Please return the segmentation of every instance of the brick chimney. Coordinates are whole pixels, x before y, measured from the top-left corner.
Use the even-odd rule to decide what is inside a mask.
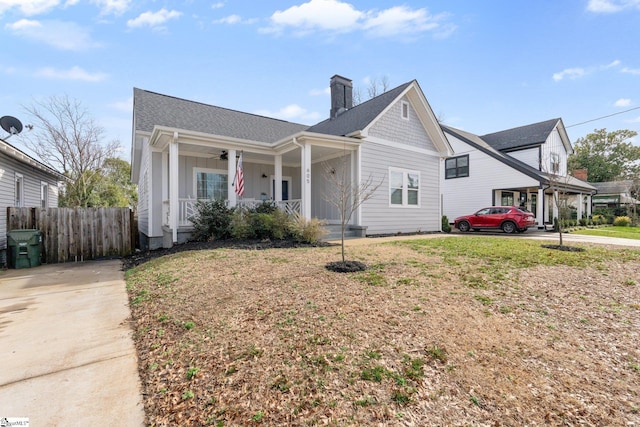
[[[585,181],[587,181],[587,174],[588,170],[586,169],[575,169],[572,174],[576,178]]]
[[[352,92],[353,88],[351,80],[336,74],[330,79],[331,101],[330,119],[333,119],[339,116],[339,115],[353,106],[353,97]]]

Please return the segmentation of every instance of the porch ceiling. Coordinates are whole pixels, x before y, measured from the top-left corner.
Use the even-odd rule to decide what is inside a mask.
[[[192,144],[181,142],[179,150],[180,155],[187,155],[210,158],[217,158],[221,155],[223,151],[228,151],[229,149],[222,146],[210,146],[199,144]],[[317,162],[340,155],[344,152],[333,147],[313,146],[311,150],[311,154],[312,162]],[[268,154],[253,152],[248,149],[243,149],[243,162],[252,163],[273,164],[276,153]],[[300,165],[300,148],[295,149],[282,154],[283,164],[290,165]]]

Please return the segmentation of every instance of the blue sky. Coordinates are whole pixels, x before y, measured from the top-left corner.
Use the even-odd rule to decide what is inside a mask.
[[[30,122],[22,106],[52,96],[67,95],[78,100],[106,130],[106,138],[120,140],[127,160],[131,142],[132,88],[136,87],[178,97],[312,125],[328,116],[329,108],[329,78],[336,73],[351,79],[365,96],[370,80],[387,78],[391,88],[416,78],[437,116],[445,123],[480,135],[561,116],[572,142],[597,128],[640,130],[640,96],[640,0],[538,0],[534,1],[404,0],[358,1],[327,0],[225,1],[184,0],[0,0],[0,26],[3,54],[0,63],[0,115],[16,116],[26,124]],[[576,126],[572,125],[610,115],[614,116]],[[21,148],[19,136],[9,141]]]

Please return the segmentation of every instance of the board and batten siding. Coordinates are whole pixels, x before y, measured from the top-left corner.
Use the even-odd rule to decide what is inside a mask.
[[[23,163],[13,158],[0,153],[0,265],[6,265],[7,231],[7,207],[15,207],[15,181],[16,173],[22,175],[23,179],[23,185],[24,207],[41,207],[41,183],[45,181],[48,185],[48,201],[49,207],[57,207],[58,201],[58,182],[56,177],[41,171]]]
[[[371,177],[374,184],[382,183],[373,196],[362,204],[361,225],[366,226],[368,235],[395,233],[402,233],[440,231],[439,184],[439,156],[425,154],[425,152],[402,149],[389,145],[370,142],[364,142],[361,148],[361,179],[365,180]],[[389,167],[420,172],[420,207],[399,207],[390,205]]]
[[[567,176],[567,152],[557,128],[557,126],[549,135],[541,149],[541,154],[542,172],[551,172],[551,153],[557,153],[560,161],[558,174],[561,176]]]
[[[518,171],[485,153],[474,148],[452,135],[445,133],[453,149],[455,156],[469,155],[469,176],[460,178],[444,179],[445,173],[445,162],[442,162],[442,191],[443,215],[447,216],[449,222],[453,222],[456,217],[473,213],[477,210],[494,204],[493,196],[495,190],[500,189],[524,187],[538,187],[538,181]],[[500,200],[495,200],[498,205]]]

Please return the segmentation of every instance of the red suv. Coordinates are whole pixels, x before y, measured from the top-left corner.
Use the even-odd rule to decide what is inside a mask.
[[[532,213],[522,210],[514,206],[494,206],[481,209],[471,215],[462,216],[455,219],[453,226],[462,232],[466,232],[472,229],[475,231],[482,229],[500,229],[506,233],[522,232],[526,231],[529,227],[535,225],[535,219]]]

